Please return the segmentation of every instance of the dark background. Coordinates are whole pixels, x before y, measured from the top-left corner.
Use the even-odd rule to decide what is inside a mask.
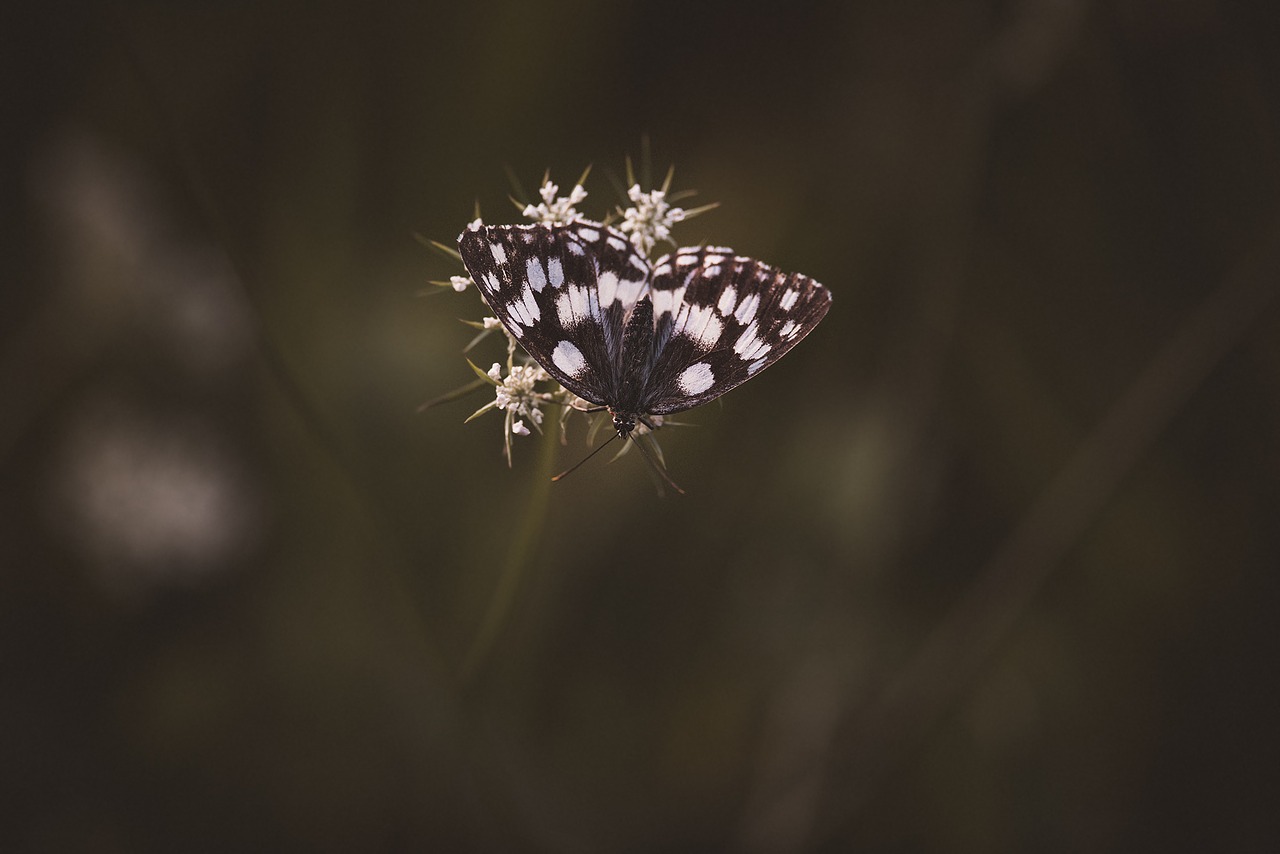
[[[1261,851],[1276,843],[1275,627],[1280,549],[1280,21],[1276,4],[1201,0],[880,1],[765,5],[489,2],[392,6],[218,3],[51,4],[3,14],[4,233],[0,370],[0,847],[10,851],[449,850],[512,851]],[[460,352],[482,310],[474,293],[421,295],[458,268],[421,247],[414,233],[450,242],[480,202],[489,221],[509,220],[507,167],[531,193],[546,167],[563,187],[594,163],[585,210],[601,214],[619,202],[617,180],[648,134],[655,177],[675,163],[677,184],[723,206],[679,228],[682,243],[720,243],[827,283],[835,306],[817,331],[774,369],[662,434],[668,464],[689,495],[659,499],[638,457],[589,465],[552,487],[546,477],[586,452],[579,422],[568,444],[517,438],[514,470],[502,463],[500,417],[461,423],[485,395],[419,414],[418,404],[472,379]]]

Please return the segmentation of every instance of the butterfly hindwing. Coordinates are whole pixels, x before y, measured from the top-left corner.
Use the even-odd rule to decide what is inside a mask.
[[[591,403],[602,404],[610,397],[615,384],[597,288],[596,266],[591,254],[578,238],[564,229],[545,226],[487,226],[474,224],[459,236],[459,251],[467,268],[493,313],[516,339],[559,383]]]
[[[656,262],[650,290],[655,314],[655,339],[642,410],[658,415],[685,410],[714,399],[744,382],[785,354],[821,321],[830,307],[831,297],[826,288],[807,276],[783,273],[773,267],[719,247],[684,248]]]

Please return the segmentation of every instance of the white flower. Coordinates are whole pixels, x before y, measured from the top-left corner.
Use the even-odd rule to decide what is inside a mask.
[[[548,180],[538,192],[544,201],[537,205],[527,205],[523,211],[523,215],[537,222],[549,225],[565,225],[577,219],[579,215],[574,206],[582,202],[587,196],[587,192],[580,183],[575,185],[567,197],[556,197],[560,187]]]
[[[454,290],[458,292],[462,292],[466,290],[468,286],[474,285],[473,280],[468,276],[457,276],[455,275],[450,277],[450,282]]]
[[[648,256],[657,242],[671,239],[671,225],[686,218],[686,210],[671,206],[665,199],[666,191],[659,189],[648,193],[642,192],[639,185],[635,184],[627,192],[634,206],[623,211],[623,220],[618,227],[624,233],[629,233],[633,244],[643,255]]]
[[[524,436],[530,435],[531,431],[524,424],[521,420],[515,420],[512,424],[511,428],[512,434]]]
[[[500,384],[495,389],[495,404],[497,408],[531,420],[536,425],[541,425],[544,415],[538,407],[542,399],[536,388],[536,383],[548,381],[550,377],[540,366],[514,366],[506,379],[501,379],[500,365],[495,364],[487,374]]]
[[[483,328],[487,330],[500,327],[502,323],[495,317],[489,316],[482,319]]]

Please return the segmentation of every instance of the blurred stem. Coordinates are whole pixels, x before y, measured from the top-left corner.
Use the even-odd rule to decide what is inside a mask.
[[[1280,267],[1280,223],[1276,221],[1257,249],[1213,292],[1156,353],[1120,399],[1084,439],[959,600],[855,726],[844,767],[857,769],[852,786],[827,797],[834,807],[831,821],[819,834],[820,841],[835,838],[841,825],[866,806],[888,771],[902,760],[981,672],[1045,584],[1117,492],[1126,477],[1214,369],[1268,316],[1280,294],[1274,271]]]
[[[536,469],[533,474],[533,484],[520,525],[510,545],[503,567],[484,617],[461,666],[460,678],[464,683],[470,681],[487,659],[494,642],[506,624],[523,574],[536,552],[539,536],[546,522],[552,485],[551,476],[558,445],[558,431],[548,429],[542,433]]]

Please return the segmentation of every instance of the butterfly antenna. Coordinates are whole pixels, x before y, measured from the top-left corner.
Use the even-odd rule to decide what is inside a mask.
[[[570,474],[609,445],[615,438],[618,438],[616,433],[605,442],[596,448],[580,461],[561,473],[556,475],[550,479],[554,482],[559,481]]]
[[[686,495],[685,491],[674,481],[661,463],[656,458],[653,454],[644,444],[634,437],[630,440],[640,451],[642,455],[650,466],[660,477],[663,481],[681,495]]]

